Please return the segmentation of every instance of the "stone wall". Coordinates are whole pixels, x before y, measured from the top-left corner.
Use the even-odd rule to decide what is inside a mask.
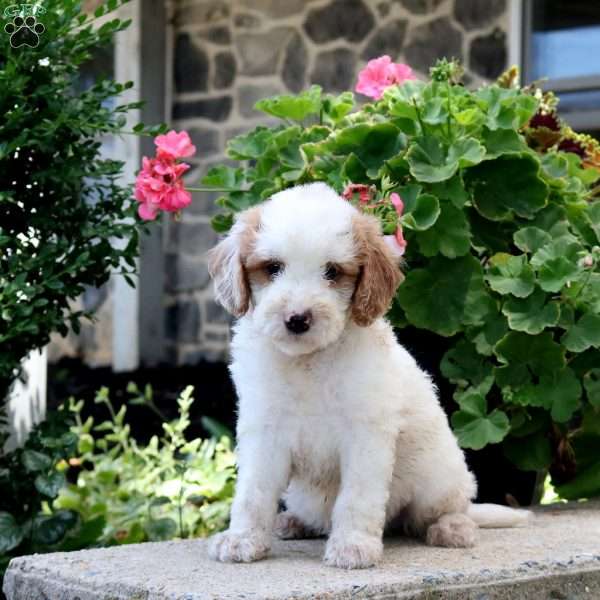
[[[426,75],[431,64],[441,56],[460,58],[466,68],[466,82],[473,85],[497,76],[506,66],[507,54],[508,0],[176,0],[174,8],[173,127],[188,129],[198,149],[198,158],[189,177],[194,183],[209,168],[221,160],[226,139],[267,120],[252,108],[258,98],[279,93],[296,92],[313,83],[321,84],[327,92],[335,92],[353,88],[357,73],[368,59],[387,53],[396,60],[408,63],[420,74]],[[166,327],[172,360],[182,364],[195,362],[201,358],[216,360],[223,358],[227,349],[229,318],[214,302],[204,254],[218,240],[208,222],[214,213],[213,198],[196,194],[192,208],[185,211],[181,223],[169,223],[166,247],[167,256]]]

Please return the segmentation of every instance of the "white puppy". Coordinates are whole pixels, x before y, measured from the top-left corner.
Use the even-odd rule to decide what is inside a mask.
[[[218,560],[247,562],[263,558],[269,551],[273,531],[284,539],[328,535],[324,561],[331,566],[358,568],[372,566],[382,555],[382,536],[385,525],[400,524],[407,532],[424,536],[428,544],[463,548],[475,544],[476,526],[514,526],[525,520],[525,512],[492,505],[472,505],[477,486],[440,406],[431,379],[396,340],[390,324],[383,318],[402,276],[374,218],[362,214],[323,183],[316,183],[283,191],[265,203],[240,214],[228,236],[211,251],[209,261],[218,300],[239,319],[234,326],[231,370],[239,397],[237,433],[239,474],[229,530],[212,537],[209,553]],[[287,510],[277,515],[279,499],[284,499]]]

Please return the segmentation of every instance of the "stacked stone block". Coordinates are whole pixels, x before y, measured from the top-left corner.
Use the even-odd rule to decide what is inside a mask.
[[[507,66],[507,0],[178,0],[173,20],[175,40],[172,119],[174,128],[189,130],[198,149],[198,155],[188,179],[195,182],[211,167],[222,160],[227,138],[270,120],[253,109],[255,101],[265,96],[300,91],[315,82],[330,93],[353,88],[358,72],[369,59],[388,53],[395,60],[408,63],[422,76],[427,76],[429,66],[442,56],[459,58],[465,66],[467,83],[474,85],[495,77]],[[173,361],[191,364],[201,358],[221,359],[226,356],[230,319],[214,302],[206,265],[206,252],[217,240],[208,223],[215,210],[213,197],[196,193],[192,210],[186,210],[180,223],[170,223],[167,248],[167,269],[166,312],[168,341]]]

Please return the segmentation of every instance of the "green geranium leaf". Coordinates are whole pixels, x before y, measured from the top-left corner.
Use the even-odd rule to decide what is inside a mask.
[[[527,406],[541,407],[551,411],[552,419],[557,422],[567,422],[579,406],[582,390],[581,385],[573,370],[567,367],[561,370],[545,374],[541,376],[538,384],[528,384],[516,391],[513,399],[515,403]]]
[[[429,124],[435,125],[447,122],[448,118],[447,103],[442,97],[433,97],[425,102],[421,115],[422,121]]]
[[[219,214],[214,216],[211,220],[211,225],[217,233],[225,233],[229,231],[233,225],[234,219],[233,214],[228,213],[226,214]]]
[[[589,403],[596,408],[600,408],[600,368],[593,368],[584,375],[583,382]]]
[[[475,346],[467,340],[462,340],[454,347],[447,351],[442,360],[440,367],[443,375],[451,382],[466,388],[468,385],[477,386],[492,374],[492,366],[486,359],[477,352]]]
[[[525,298],[533,292],[535,285],[535,275],[525,256],[514,256],[504,253],[496,253],[489,261],[490,266],[486,273],[485,277],[491,288],[495,291],[501,294],[511,294],[520,298]]]
[[[536,375],[551,373],[561,369],[565,366],[565,350],[558,343],[554,342],[550,332],[546,332],[533,336],[520,332],[511,331],[502,338],[495,347],[494,352],[501,362],[511,365],[528,365]]]
[[[503,450],[506,457],[521,470],[528,471],[537,471],[547,469],[551,463],[552,459],[552,453],[550,443],[546,435],[543,431],[538,431],[532,435],[525,437],[515,437],[511,436],[506,438],[503,443]]]
[[[323,109],[324,115],[330,119],[333,123],[337,123],[343,119],[347,115],[351,112],[354,106],[354,93],[347,91],[349,92],[344,92],[337,96],[334,96],[328,93],[323,99]]]
[[[401,221],[407,228],[421,231],[431,228],[436,222],[440,214],[440,205],[437,197],[431,194],[422,194],[411,200],[405,200],[405,195],[400,195],[405,203],[405,211]]]
[[[503,156],[493,160],[483,162],[465,171],[465,176],[473,192],[474,203],[478,211],[485,217],[492,220],[501,220],[510,218],[514,214],[526,218],[530,218],[547,204],[548,187],[540,177],[540,166],[538,161],[528,153],[517,156]]]
[[[245,134],[233,138],[227,142],[226,152],[229,157],[235,160],[257,159],[264,158],[269,152],[271,144],[272,146],[273,131],[263,126],[260,126],[255,129]]]
[[[436,222],[425,231],[420,234],[417,238],[420,250],[426,256],[434,256],[440,253],[449,258],[454,258],[465,255],[469,252],[471,243],[471,233],[469,223],[463,210],[456,208],[452,203],[444,202],[441,207],[441,212]]]
[[[600,348],[600,315],[587,313],[574,325],[565,333],[561,340],[568,350],[572,352],[580,353],[591,347]]]
[[[540,333],[547,327],[552,327],[556,325],[560,316],[560,309],[557,302],[551,302],[545,305],[546,295],[539,289],[525,299],[511,298],[504,303],[502,310],[503,314],[507,317],[511,329],[524,332],[533,335]]]
[[[224,165],[212,167],[201,180],[202,185],[220,188],[232,188],[236,189],[242,186],[243,178],[243,173],[242,169],[237,169]]]
[[[491,443],[498,443],[506,436],[510,428],[508,416],[498,408],[488,415],[486,398],[481,395],[475,393],[462,397],[459,411],[455,412],[451,418],[452,427],[461,447],[478,450]]]
[[[479,141],[474,138],[468,138],[464,137],[454,142],[450,147],[448,151],[448,162],[452,163],[457,160],[459,167],[466,167],[476,165],[482,161],[486,153],[486,149]]]
[[[15,548],[20,544],[24,537],[25,532],[23,530],[18,524],[12,514],[5,512],[0,512],[0,555],[1,555]]]
[[[340,130],[319,145],[319,152],[329,152],[335,155],[346,156],[353,152],[367,169],[378,169],[382,167],[386,160],[396,156],[405,147],[406,137],[396,126],[390,123],[361,123]]]
[[[450,336],[460,331],[465,322],[472,324],[482,321],[489,312],[492,301],[485,289],[481,267],[478,260],[469,255],[453,260],[434,256],[426,269],[415,269],[408,272],[405,282],[400,287],[397,296],[409,322],[418,327],[430,330],[444,336]],[[428,294],[423,294],[423,290],[428,290]]]
[[[549,152],[551,153],[544,154],[541,159],[542,167],[545,174],[554,179],[559,179],[568,175],[568,163],[565,157],[560,154]]]
[[[578,276],[580,270],[578,266],[566,258],[561,256],[545,262],[541,267],[539,271],[539,282],[542,289],[548,292],[557,292],[561,290],[563,286]]]
[[[451,178],[445,181],[432,184],[431,189],[434,194],[441,199],[448,200],[457,208],[462,209],[469,199],[469,195],[465,188],[459,172]]]
[[[504,154],[517,153],[527,149],[527,145],[521,136],[515,131],[511,129],[506,129],[490,130],[485,128],[482,135],[484,144],[486,149],[486,158],[490,159],[499,157]]]
[[[467,332],[468,338],[474,343],[478,353],[485,356],[492,356],[495,344],[508,332],[508,325],[507,320],[499,311],[494,311],[486,316],[484,325],[478,328],[471,329]]]
[[[423,136],[414,139],[406,155],[406,159],[410,166],[410,173],[419,181],[431,183],[444,181],[453,176],[459,167],[458,159],[455,154],[450,158],[447,151],[443,146],[438,138],[431,136]]]
[[[299,121],[303,120],[310,115],[314,115],[318,114],[321,108],[321,87],[313,85],[310,89],[295,96],[285,95],[278,96],[261,100],[256,103],[254,108],[267,114],[282,119],[289,119]]]
[[[540,228],[534,227],[525,227],[515,232],[513,239],[516,246],[522,251],[526,253],[535,253],[543,246],[551,242],[552,238],[550,234]]]

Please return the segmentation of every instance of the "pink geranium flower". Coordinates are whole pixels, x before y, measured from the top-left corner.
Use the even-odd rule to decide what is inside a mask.
[[[171,130],[167,134],[157,136],[154,141],[157,148],[156,157],[152,158],[144,157],[142,167],[136,178],[135,187],[135,198],[139,202],[138,213],[143,220],[154,220],[160,211],[173,212],[177,213],[191,203],[191,193],[186,190],[182,179],[183,175],[190,167],[187,163],[178,162],[179,158],[191,156],[197,151],[186,131],[178,132]]]
[[[393,85],[400,85],[406,81],[416,79],[411,69],[408,65],[400,63],[393,63],[388,55],[384,55],[378,58],[370,60],[365,68],[358,74],[358,81],[355,90],[360,93],[376,100],[381,98],[385,89]]]
[[[407,243],[403,236],[403,231],[401,225],[398,223],[395,233],[392,235],[388,235],[384,236],[385,241],[395,254],[402,256],[405,252]],[[404,208],[404,204],[400,196],[395,192],[390,195],[390,201],[396,210],[399,219],[402,216]]]
[[[189,169],[189,165],[182,163],[177,163],[173,160],[165,158],[151,158],[143,157],[143,167],[136,179],[135,188],[135,197],[140,204],[138,211],[139,216],[146,221],[155,219],[159,211],[176,212],[187,206],[191,203],[191,194],[185,190],[182,178],[183,174]]]
[[[354,194],[358,193],[359,197],[360,204],[367,204],[371,200],[373,191],[372,187],[366,184],[357,184],[349,183],[346,187],[342,193],[342,197],[348,200],[353,200]]]
[[[185,131],[178,132],[171,130],[166,134],[157,136],[154,141],[157,148],[157,156],[165,158],[178,159],[192,156],[196,152],[196,148],[192,143],[189,134]]]

